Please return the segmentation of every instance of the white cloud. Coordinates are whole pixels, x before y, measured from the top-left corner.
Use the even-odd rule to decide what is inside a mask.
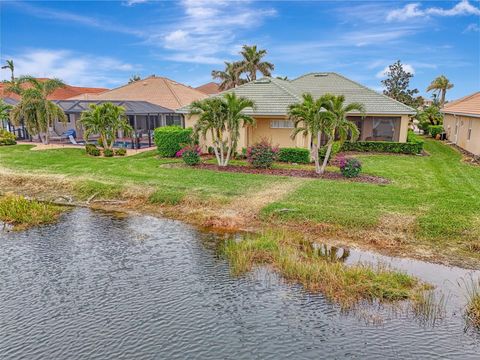
[[[376,78],[382,79],[386,77],[389,71],[389,67],[387,65],[383,70],[379,71],[376,75]],[[413,66],[409,64],[402,64],[404,71],[405,71],[412,74],[412,75],[415,74],[415,70]]]
[[[480,15],[480,9],[470,4],[468,0],[462,0],[453,7],[448,9],[433,7],[422,9],[420,3],[411,3],[404,6],[403,8],[392,10],[387,14],[387,21],[403,21],[414,18],[421,17],[427,17],[431,15],[442,16],[474,15]]]
[[[476,23],[472,23],[468,25],[463,32],[463,33],[474,32],[480,32],[480,26]]]
[[[150,0],[128,0],[121,3],[126,6],[133,6],[139,4],[145,3],[149,1]]]
[[[7,58],[14,58],[16,76],[25,75],[29,75],[39,77],[59,78],[71,85],[86,86],[111,86],[120,84],[126,82],[130,74],[139,70],[137,67],[110,57],[95,56],[87,54],[81,54],[66,50],[36,49],[32,49],[19,54],[15,54]],[[124,73],[124,77],[111,77],[112,72]],[[2,70],[1,79],[8,79],[10,75]]]
[[[174,25],[167,29],[161,37],[156,34],[151,36],[149,42],[154,43],[160,39],[161,45],[173,53],[165,55],[166,58],[178,61],[191,62],[195,59],[200,63],[211,64],[220,63],[229,56],[233,49],[237,49],[239,33],[244,30],[248,30],[254,27],[261,25],[266,18],[276,15],[276,10],[269,8],[259,8],[247,1],[205,0],[185,0],[180,3],[183,13],[181,17],[174,19]]]

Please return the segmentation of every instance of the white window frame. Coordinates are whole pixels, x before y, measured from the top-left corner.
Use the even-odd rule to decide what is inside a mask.
[[[279,120],[271,120],[270,123],[270,128],[275,129],[292,129],[294,128],[294,124],[293,121],[289,120],[283,120],[277,119]]]

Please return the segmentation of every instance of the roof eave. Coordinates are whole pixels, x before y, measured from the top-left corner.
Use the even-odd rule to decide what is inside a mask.
[[[461,116],[466,116],[471,117],[480,118],[480,114],[467,113],[463,112],[450,111],[445,109],[442,109],[439,111],[445,114],[449,114]]]

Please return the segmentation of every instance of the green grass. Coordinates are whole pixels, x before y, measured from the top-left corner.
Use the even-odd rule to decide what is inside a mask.
[[[226,241],[224,252],[231,264],[232,274],[239,275],[251,270],[256,265],[269,265],[281,273],[286,279],[300,283],[309,290],[320,291],[328,298],[346,308],[350,307],[362,300],[396,301],[401,300],[416,300],[421,292],[428,287],[409,275],[380,266],[374,267],[362,264],[352,266],[348,266],[339,261],[330,261],[316,253],[309,242],[300,237],[289,234],[274,232],[270,232],[257,236],[247,237],[241,241],[235,240]]]
[[[0,197],[0,221],[13,225],[14,229],[18,230],[33,226],[54,222],[57,218],[64,210],[62,207],[46,203],[39,202],[34,200],[28,200],[21,196],[11,195]]]
[[[148,199],[149,203],[154,204],[158,204],[175,205],[180,204],[185,196],[183,192],[177,190],[177,191],[169,189],[161,188],[151,194]]]
[[[427,139],[425,149],[432,155],[427,157],[411,156],[369,155],[359,156],[364,166],[364,172],[390,179],[393,183],[386,185],[380,185],[331,181],[311,181],[282,200],[271,204],[264,209],[262,214],[264,218],[273,217],[277,219],[337,224],[353,229],[373,227],[378,224],[381,217],[396,214],[415,216],[415,235],[419,238],[424,239],[434,246],[447,242],[453,245],[465,241],[473,241],[480,236],[480,168],[462,163],[460,153],[438,142]]]

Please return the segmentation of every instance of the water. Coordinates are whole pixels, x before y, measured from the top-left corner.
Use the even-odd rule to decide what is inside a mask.
[[[227,262],[217,254],[218,243],[212,235],[203,234],[180,222],[143,216],[128,217],[85,209],[76,209],[63,216],[59,223],[22,232],[0,234],[0,359],[156,359],[193,358],[224,359],[417,358],[479,359],[480,337],[471,331],[464,332],[464,322],[460,311],[463,298],[455,282],[467,273],[460,269],[394,259],[393,265],[411,270],[413,266],[428,276],[445,291],[452,292],[446,319],[434,327],[422,325],[408,314],[378,309],[383,318],[381,325],[373,325],[356,314],[344,314],[319,294],[310,294],[295,285],[285,283],[269,270],[261,269],[242,277],[231,277]],[[349,264],[359,260],[377,260],[370,254],[352,250],[345,261]]]

